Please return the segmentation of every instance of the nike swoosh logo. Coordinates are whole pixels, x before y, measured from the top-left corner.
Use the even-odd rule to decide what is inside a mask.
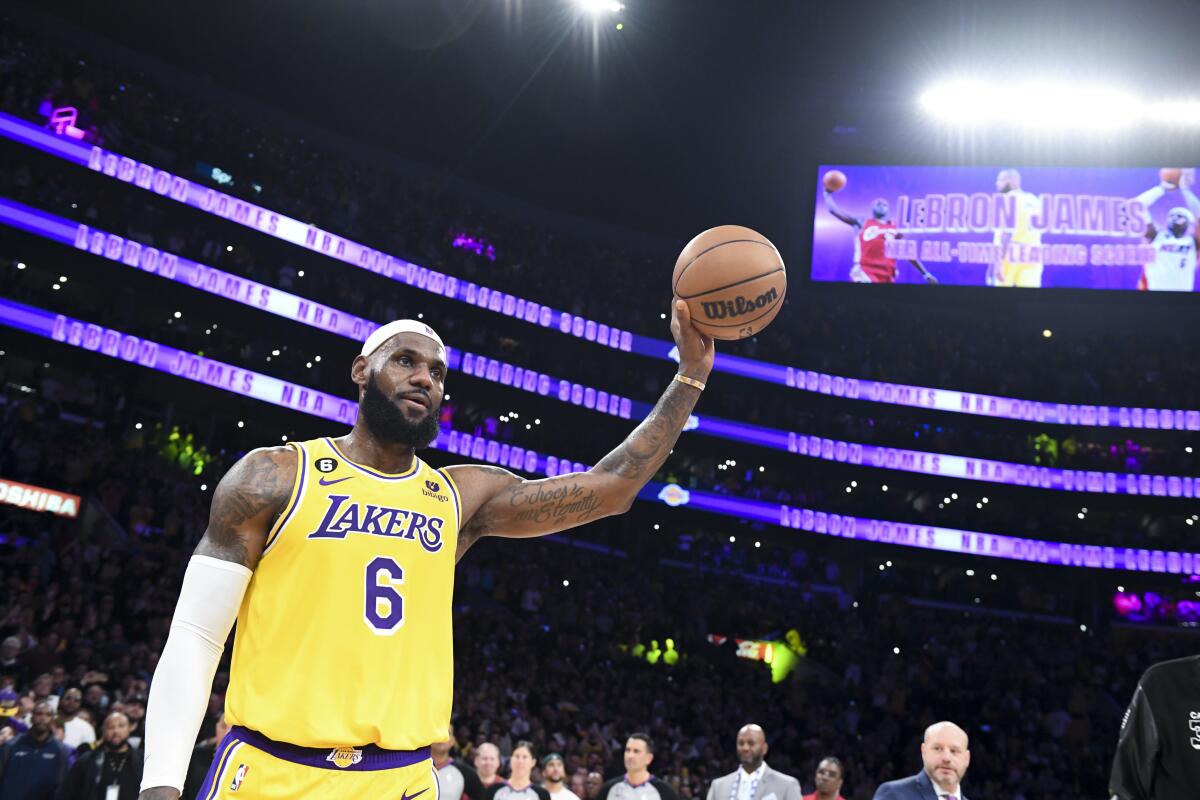
[[[327,486],[339,483],[352,478],[354,476],[348,476],[343,478],[331,480],[327,480],[323,478],[319,478],[319,484],[323,486]]]
[[[428,787],[412,795],[408,795],[406,789],[402,795],[402,800],[412,800],[417,797],[424,793],[428,790]]]

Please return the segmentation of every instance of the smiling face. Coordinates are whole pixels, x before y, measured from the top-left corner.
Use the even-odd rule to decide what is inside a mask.
[[[736,745],[738,761],[747,772],[754,772],[761,764],[767,752],[768,747],[762,728],[756,725],[746,725],[737,734]]]
[[[360,414],[366,428],[374,438],[385,444],[407,444],[415,449],[427,446],[436,438],[447,367],[445,350],[427,337],[412,333],[401,333],[392,337],[368,357],[358,356],[353,363],[350,377],[360,389]]]

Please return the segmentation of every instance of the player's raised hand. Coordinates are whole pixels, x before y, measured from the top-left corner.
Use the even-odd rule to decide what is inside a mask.
[[[703,334],[692,325],[689,306],[685,301],[676,298],[673,302],[670,329],[679,352],[680,373],[695,380],[706,381],[712,369],[715,354],[714,339]]]

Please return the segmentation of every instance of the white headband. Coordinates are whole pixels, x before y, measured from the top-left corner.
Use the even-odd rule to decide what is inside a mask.
[[[385,342],[394,336],[401,333],[414,333],[428,338],[436,342],[439,347],[444,350],[445,346],[439,335],[429,325],[417,320],[404,319],[393,321],[376,329],[364,343],[361,352],[361,356],[368,357]]]
[[[1190,209],[1181,206],[1172,208],[1169,212],[1169,214],[1180,214],[1184,216],[1189,220],[1189,224],[1195,224],[1196,220],[1194,215]]]

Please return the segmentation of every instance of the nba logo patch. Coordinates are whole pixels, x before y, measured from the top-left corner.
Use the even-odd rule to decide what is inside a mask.
[[[240,764],[235,773],[230,786],[230,791],[237,791],[241,786],[249,770],[248,764]]]
[[[357,764],[362,760],[362,750],[352,747],[340,747],[332,749],[326,759],[326,760],[333,763],[338,767],[343,769],[350,766]]]

